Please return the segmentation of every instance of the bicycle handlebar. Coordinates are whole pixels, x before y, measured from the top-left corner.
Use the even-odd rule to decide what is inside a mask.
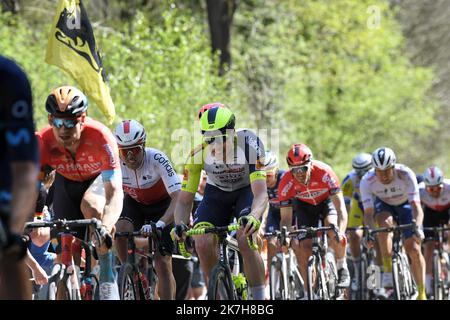
[[[321,232],[326,231],[332,230],[334,233],[337,241],[339,242],[339,231],[336,226],[332,225],[328,225],[330,226],[322,227],[311,227],[301,228],[296,230],[290,231],[285,230],[285,238],[289,237],[293,238],[294,237],[298,237],[298,235],[303,234],[306,236],[309,235],[314,237]],[[266,238],[274,237],[275,236],[282,240],[283,240],[283,231],[277,230],[273,232],[267,233],[263,236]]]
[[[418,226],[414,223],[409,223],[411,224],[407,224],[390,227],[386,227],[374,229],[370,231],[371,236],[373,234],[387,232],[393,232],[397,230],[403,230],[414,229]]]
[[[100,243],[102,239],[103,239],[108,249],[112,247],[112,237],[102,224],[101,221],[95,218],[89,219],[83,219],[73,220],[59,219],[51,221],[43,222],[29,222],[25,224],[25,228],[29,229],[34,228],[49,227],[53,229],[60,229],[60,230],[73,228],[75,227],[79,227],[94,226],[96,235]]]
[[[423,231],[431,231],[435,232],[446,231],[450,231],[450,227],[425,227],[424,226]]]
[[[238,224],[231,224],[227,226],[217,227],[206,227],[196,228],[190,229],[186,231],[186,236],[189,237],[194,235],[213,234],[218,234],[236,231],[242,226]],[[186,246],[184,241],[179,241],[178,244],[179,250],[182,256],[186,258],[190,258],[191,254],[186,250]],[[249,244],[250,248],[254,250],[258,249],[257,245],[247,239]]]

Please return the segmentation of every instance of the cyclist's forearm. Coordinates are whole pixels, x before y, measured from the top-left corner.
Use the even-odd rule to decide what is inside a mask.
[[[416,220],[417,225],[422,225],[423,223],[423,216],[424,218],[423,210],[420,204],[416,202],[412,202],[411,205],[412,210],[414,219]]]
[[[364,224],[370,228],[370,229],[374,229],[375,227],[375,223],[373,215],[373,208],[369,208],[364,211]]]
[[[110,183],[106,183],[105,186],[106,202],[104,208],[102,219],[102,224],[104,225],[111,231],[112,227],[115,225],[119,218],[122,211],[123,205],[123,192],[121,188],[120,189],[114,185]]]
[[[36,165],[31,162],[20,162],[11,164],[12,172],[12,194],[10,226],[11,231],[18,234],[22,233],[25,222],[32,212],[33,212],[37,197],[37,191],[36,184],[38,171]]]
[[[267,208],[268,204],[268,197],[267,193],[262,193],[257,195],[256,195],[253,200],[251,211],[251,214],[255,216],[255,218],[260,219],[263,215]]]
[[[348,216],[346,208],[344,199],[341,191],[336,194],[331,196],[331,199],[334,205],[338,215],[338,222],[339,232],[344,233],[346,229],[348,220]]]
[[[178,196],[180,192],[181,191],[176,191],[171,194],[171,200],[170,204],[165,213],[160,219],[162,221],[167,225],[168,224],[172,223],[174,220],[174,213]]]
[[[181,223],[188,224],[189,224],[190,219],[190,215],[192,208],[195,194],[185,191],[181,191],[178,197],[176,204],[174,216],[174,220],[177,225]]]

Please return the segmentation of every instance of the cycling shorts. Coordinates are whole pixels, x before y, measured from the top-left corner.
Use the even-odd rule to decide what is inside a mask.
[[[404,224],[408,224],[412,223],[413,218],[411,206],[408,201],[400,205],[396,206],[390,205],[384,202],[377,197],[376,197],[374,202],[375,210],[374,217],[383,212],[387,212],[391,214],[395,221],[399,225]],[[414,230],[410,229],[402,231],[404,238],[407,239],[411,237],[414,233]]]
[[[442,225],[447,225],[449,221],[450,215],[450,211],[449,209],[441,211],[437,211],[430,208],[425,206],[424,213],[423,227],[438,227]],[[431,231],[424,231],[425,237],[426,238],[433,237],[434,233]]]
[[[306,227],[317,227],[319,224],[319,220],[324,220],[327,216],[336,215],[338,214],[331,200],[329,198],[316,205],[311,204],[301,201],[294,199],[293,204],[293,208],[297,218],[297,228]]]
[[[231,223],[234,217],[238,219],[242,210],[246,209],[251,207],[253,200],[253,193],[250,186],[247,186],[237,190],[228,192],[206,183],[203,200],[197,209],[194,215],[194,225],[195,225],[201,222],[207,222],[212,224],[215,226],[225,226]]]
[[[92,186],[92,191],[96,194],[104,196],[104,190],[101,175],[99,175],[95,178],[85,181],[76,181],[70,180],[57,173],[55,176],[53,195],[53,205],[54,219],[65,219],[69,220],[84,219],[84,217],[80,207],[83,198],[86,191]],[[86,234],[86,227],[77,227],[72,229],[78,238],[84,239]]]
[[[171,202],[171,198],[168,197],[154,204],[146,205],[139,203],[127,194],[125,193],[122,212],[119,220],[126,220],[133,224],[134,230],[136,231],[140,230],[143,225],[150,222],[157,222],[165,213]],[[165,226],[162,233],[162,239],[161,244],[163,249],[166,254],[171,255],[174,249],[174,244],[170,236],[170,232],[174,225],[173,223],[172,223]]]

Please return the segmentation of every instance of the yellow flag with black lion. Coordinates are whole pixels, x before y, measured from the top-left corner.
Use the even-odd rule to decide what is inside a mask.
[[[100,54],[97,48],[93,30],[84,7],[81,0],[60,0],[49,37],[47,47],[46,57],[45,61],[62,69],[75,79],[75,80],[82,89],[99,107],[110,123],[115,118],[115,108],[111,98],[106,76],[103,66]]]

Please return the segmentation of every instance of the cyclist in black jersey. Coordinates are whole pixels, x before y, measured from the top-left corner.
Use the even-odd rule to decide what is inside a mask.
[[[0,56],[0,189],[0,299],[31,299],[31,288],[29,280],[27,279],[28,271],[23,259],[27,248],[20,235],[23,231],[24,223],[33,211],[37,194],[37,166],[38,156],[37,145],[34,133],[35,129],[33,119],[32,97],[30,84],[25,74],[17,64],[10,59]]]

